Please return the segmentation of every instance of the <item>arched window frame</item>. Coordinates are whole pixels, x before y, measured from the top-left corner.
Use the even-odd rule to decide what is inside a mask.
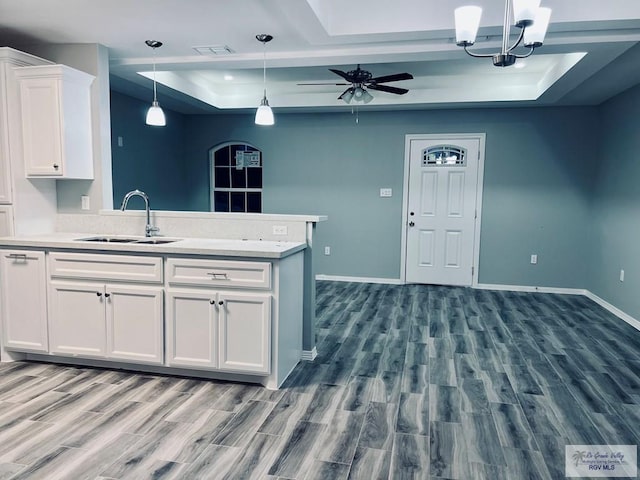
[[[262,213],[263,167],[262,152],[252,144],[240,141],[230,141],[214,146],[209,150],[210,172],[210,210],[218,212],[257,213]]]

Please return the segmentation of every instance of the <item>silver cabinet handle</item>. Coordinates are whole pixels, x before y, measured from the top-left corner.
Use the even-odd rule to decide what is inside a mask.
[[[217,279],[228,279],[228,274],[224,272],[208,272],[207,275],[211,276],[211,278],[212,280]]]
[[[27,255],[25,254],[20,254],[12,253],[8,255],[8,258],[19,260],[27,260]]]

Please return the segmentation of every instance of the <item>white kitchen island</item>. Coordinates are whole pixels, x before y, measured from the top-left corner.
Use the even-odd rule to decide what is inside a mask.
[[[41,360],[260,383],[271,389],[277,389],[302,357],[304,258],[307,243],[290,241],[224,240],[200,238],[155,238],[168,243],[136,243],[145,237],[109,235],[102,236],[79,232],[0,238],[0,300],[2,361],[13,359]]]

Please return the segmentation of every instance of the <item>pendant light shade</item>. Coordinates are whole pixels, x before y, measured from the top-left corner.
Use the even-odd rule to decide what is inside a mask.
[[[154,40],[145,41],[146,45],[153,49],[154,58],[153,65],[153,89],[154,95],[152,103],[147,112],[146,117],[146,124],[152,126],[166,126],[166,118],[164,113],[157,100],[156,72],[155,55],[155,50],[162,46],[162,42]]]
[[[146,116],[146,124],[152,126],[166,126],[166,120],[165,115],[162,109],[159,105],[157,101],[153,101],[151,106],[148,110]]]
[[[482,13],[482,8],[477,6],[464,6],[455,9],[454,13],[456,33],[456,42],[458,46],[470,46],[474,44],[477,34]]]
[[[255,36],[259,42],[263,43],[263,85],[264,89],[263,97],[255,115],[255,124],[265,126],[269,126],[274,125],[275,122],[273,112],[268,102],[266,91],[266,43],[270,42],[273,38],[270,34],[260,34]]]
[[[255,124],[267,126],[274,125],[275,122],[273,112],[270,106],[266,97],[266,91],[265,95],[262,100],[260,105],[256,111],[255,120]]]

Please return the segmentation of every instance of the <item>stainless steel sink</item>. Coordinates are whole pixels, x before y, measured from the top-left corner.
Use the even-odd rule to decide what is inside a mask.
[[[175,242],[179,240],[180,239],[172,239],[152,238],[145,238],[145,239],[137,241],[133,243],[142,244],[163,244]]]
[[[140,240],[140,238],[114,237],[116,236],[99,236],[95,237],[76,239],[76,241],[98,242],[119,243],[132,243],[136,242]]]
[[[135,238],[115,236],[98,236],[94,237],[76,239],[75,241],[91,242],[110,243],[122,243],[145,244],[163,244],[175,242],[181,239],[158,238],[154,237],[141,237]]]

